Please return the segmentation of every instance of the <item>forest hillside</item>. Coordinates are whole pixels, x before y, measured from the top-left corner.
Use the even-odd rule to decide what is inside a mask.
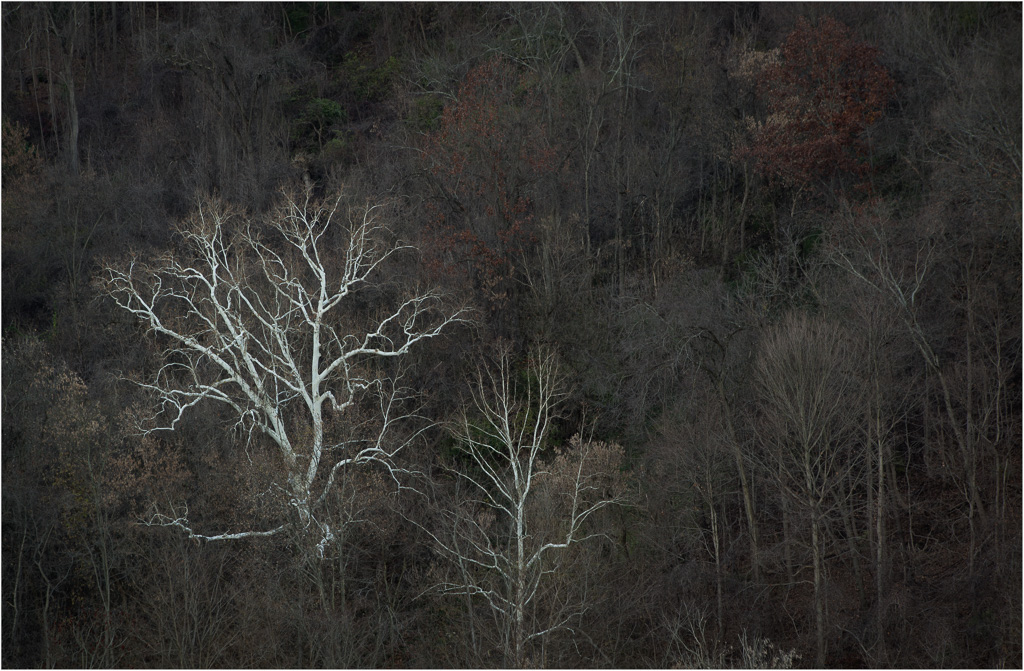
[[[3,3],[2,12],[2,662],[4,667],[609,667],[1018,667],[1022,666],[1021,7],[1020,3]]]

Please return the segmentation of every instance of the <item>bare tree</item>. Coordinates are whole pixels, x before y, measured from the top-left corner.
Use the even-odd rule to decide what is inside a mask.
[[[802,509],[810,519],[817,648],[817,666],[823,666],[825,661],[824,596],[825,573],[824,553],[831,516],[849,504],[845,497],[854,489],[847,483],[856,478],[862,461],[850,450],[857,426],[857,393],[848,342],[838,327],[822,319],[793,314],[766,335],[754,370],[762,412],[760,433],[766,449],[764,471],[774,475],[783,495]]]
[[[147,523],[179,528],[198,540],[223,540],[272,535],[287,529],[310,529],[319,535],[319,555],[336,536],[322,513],[340,470],[355,464],[375,462],[384,466],[398,481],[393,458],[412,439],[393,441],[396,426],[405,416],[400,408],[408,392],[373,369],[374,362],[405,356],[417,343],[439,335],[445,327],[464,320],[464,310],[447,311],[438,292],[417,291],[391,309],[381,311],[369,327],[358,334],[344,331],[347,306],[389,258],[407,247],[389,241],[388,228],[381,222],[382,206],[341,209],[342,196],[327,204],[313,203],[308,193],[302,198],[286,197],[262,232],[254,221],[215,201],[205,203],[176,229],[182,243],[181,254],[167,253],[149,265],[135,260],[105,269],[105,288],[119,306],[137,316],[166,347],[163,364],[152,381],[138,383],[156,395],[161,409],[144,430],[175,430],[189,411],[204,401],[226,406],[237,430],[247,435],[246,451],[261,434],[276,447],[286,475],[272,486],[280,495],[279,518],[263,522],[266,528],[206,534],[193,530],[186,506],[174,506],[169,514],[154,511]],[[377,396],[379,410],[371,434],[344,441],[328,431],[329,426],[367,396]]]
[[[587,520],[596,512],[623,499],[611,476],[621,459],[621,447],[574,437],[565,449],[556,449],[552,459],[542,460],[547,434],[559,403],[565,395],[553,353],[543,353],[531,357],[525,386],[518,383],[509,350],[501,352],[497,370],[479,370],[471,409],[465,410],[455,430],[467,462],[456,474],[475,494],[460,510],[449,511],[451,534],[430,534],[443,554],[450,558],[459,570],[457,577],[438,585],[444,594],[483,598],[499,625],[507,664],[520,669],[528,662],[528,644],[558,630],[572,630],[572,622],[586,611],[586,603],[559,603],[545,613],[538,612],[546,587],[570,547],[601,535],[587,528]]]
[[[947,457],[957,467],[946,470],[964,495],[970,536],[968,574],[974,576],[976,557],[992,512],[986,498],[984,464],[988,462],[995,466],[994,482],[998,482],[1001,459],[998,451],[1007,450],[1009,431],[1007,405],[1010,374],[1019,361],[1020,351],[1012,348],[1018,331],[1015,301],[1000,300],[996,281],[1000,267],[1008,264],[1001,255],[987,255],[972,230],[963,236],[964,249],[958,250],[932,238],[913,243],[913,255],[905,253],[898,257],[896,246],[888,237],[883,226],[876,222],[862,231],[851,225],[849,244],[834,246],[835,262],[855,278],[885,298],[922,357],[928,372],[937,383],[948,428],[956,449]],[[963,344],[961,357],[943,348],[927,321],[923,297],[928,291],[928,279],[942,263],[961,297],[954,302],[961,324]]]

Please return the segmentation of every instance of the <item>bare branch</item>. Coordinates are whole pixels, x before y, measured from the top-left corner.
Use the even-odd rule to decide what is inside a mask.
[[[453,430],[478,473],[455,472],[481,496],[478,501],[462,501],[458,509],[443,516],[451,525],[452,542],[440,539],[438,534],[424,528],[439,550],[462,569],[464,584],[442,583],[436,586],[441,593],[484,597],[507,634],[506,660],[510,665],[522,666],[528,643],[557,630],[570,630],[569,623],[583,612],[583,604],[560,604],[551,614],[547,625],[534,624],[538,596],[543,598],[559,564],[558,553],[604,534],[584,530],[587,522],[598,510],[622,501],[620,496],[599,486],[600,479],[609,478],[621,458],[621,448],[572,438],[567,449],[557,451],[552,459],[541,460],[550,424],[565,393],[553,352],[536,352],[527,362],[527,383],[519,384],[508,349],[501,350],[497,366],[479,368],[471,407],[466,408]],[[555,561],[544,565],[549,555]]]
[[[166,344],[165,362],[152,381],[138,383],[156,396],[159,411],[144,431],[175,430],[190,410],[205,401],[222,403],[235,415],[235,426],[248,431],[250,445],[255,432],[264,434],[279,451],[287,469],[286,482],[278,483],[290,500],[279,516],[287,518],[294,508],[300,526],[319,532],[318,552],[322,556],[335,535],[320,513],[341,469],[371,462],[383,465],[399,486],[402,470],[393,465],[397,452],[421,435],[423,428],[403,440],[395,438],[396,427],[423,418],[399,410],[413,393],[393,387],[384,395],[382,380],[363,377],[359,372],[372,359],[400,357],[454,324],[467,321],[466,309],[448,311],[442,295],[431,290],[410,295],[363,334],[337,334],[332,312],[363,285],[368,285],[385,260],[408,247],[390,242],[381,204],[343,211],[343,196],[327,204],[314,203],[308,192],[298,198],[287,195],[268,221],[269,234],[262,235],[248,218],[216,200],[201,202],[196,212],[177,227],[182,249],[146,265],[132,258],[124,267],[109,266],[105,269],[106,291],[120,307],[135,315]],[[380,399],[377,434],[364,441],[329,442],[325,429],[325,408],[340,417],[362,398],[376,394]],[[273,530],[201,535],[191,528],[185,514],[152,515],[146,524],[177,527],[199,540],[223,540],[273,534],[289,526],[286,522]],[[337,455],[317,496],[312,495],[325,452]],[[309,426],[310,434],[300,439],[293,434],[295,425]],[[340,245],[331,237],[341,227],[345,241]]]

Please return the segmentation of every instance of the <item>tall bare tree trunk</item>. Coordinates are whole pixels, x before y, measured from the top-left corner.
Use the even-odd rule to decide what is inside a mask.
[[[728,433],[728,440],[738,473],[740,481],[745,513],[747,520],[751,554],[751,566],[754,582],[758,583],[760,579],[760,567],[758,530],[754,506],[752,489],[749,483],[747,471],[728,403],[725,394],[724,382],[721,375],[717,375],[717,386]]]
[[[80,171],[80,162],[78,145],[79,127],[79,120],[75,92],[75,84],[72,72],[72,67],[69,62],[65,82],[67,93],[68,121],[67,143],[66,147],[68,167],[71,175],[78,175]]]
[[[823,669],[825,665],[825,632],[823,594],[823,561],[821,544],[822,540],[821,535],[819,512],[816,505],[812,511],[812,544],[813,566],[814,602],[816,632],[816,666]]]
[[[49,25],[45,25],[43,29],[46,37],[46,62],[47,84],[47,93],[51,122],[51,132],[56,135],[59,128],[55,103],[56,97],[53,84],[54,72],[52,61],[51,48],[51,31]],[[49,23],[49,16],[48,14],[44,23]],[[55,143],[55,148],[59,147],[59,143]]]
[[[526,603],[526,587],[525,582],[527,569],[524,544],[526,539],[525,534],[524,516],[525,512],[524,506],[517,506],[516,533],[516,574],[514,578],[513,605],[514,616],[512,622],[513,666],[518,669],[525,668],[525,636],[524,614]],[[522,501],[524,497],[520,495],[519,500]]]

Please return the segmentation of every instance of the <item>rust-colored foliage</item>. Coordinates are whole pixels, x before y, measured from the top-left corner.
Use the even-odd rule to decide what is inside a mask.
[[[529,185],[555,169],[555,149],[547,143],[545,126],[538,121],[539,105],[530,83],[508,62],[498,56],[469,70],[460,88],[457,101],[444,109],[438,130],[428,137],[425,154],[431,176],[436,180],[441,198],[427,205],[429,219],[426,256],[429,270],[436,275],[470,274],[491,304],[501,304],[507,297],[506,281],[511,275],[515,259],[533,240],[534,211]]]
[[[894,91],[894,82],[879,61],[877,49],[854,39],[846,26],[827,16],[815,26],[801,18],[775,58],[769,60],[759,77],[758,94],[767,106],[768,118],[754,127],[752,141],[746,152],[755,159],[758,170],[771,179],[790,187],[803,188],[843,172],[862,177],[869,171],[868,149],[862,137],[863,130],[880,118]]]

